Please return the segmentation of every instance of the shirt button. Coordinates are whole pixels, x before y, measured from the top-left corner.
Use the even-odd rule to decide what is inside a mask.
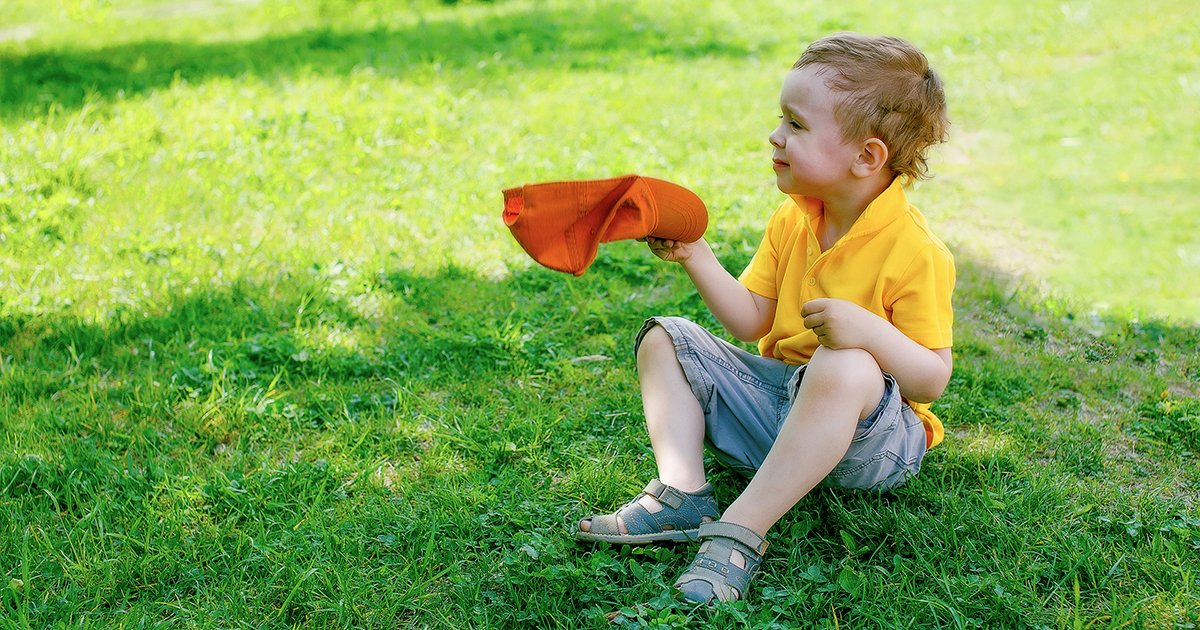
[[[812,248],[810,246],[807,250],[807,255],[811,256],[813,252]]]
[[[815,278],[811,278],[811,276],[808,280],[808,284],[811,286],[815,285]]]

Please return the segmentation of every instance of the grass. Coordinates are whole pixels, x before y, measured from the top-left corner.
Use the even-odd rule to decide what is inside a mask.
[[[214,2],[6,3],[0,29],[0,573],[0,627],[105,626],[591,627],[694,624],[752,627],[1193,627],[1198,621],[1200,378],[1194,122],[1198,19],[1185,3],[838,5],[795,3],[536,3]],[[643,317],[681,313],[716,327],[684,277],[631,242],[608,245],[582,279],[545,271],[528,262],[499,222],[500,188],[529,181],[640,172],[688,184],[709,202],[717,255],[733,271],[745,265],[776,199],[763,162],[781,75],[807,40],[839,28],[902,34],[923,46],[947,80],[956,134],[934,159],[937,178],[912,195],[959,255],[955,377],[937,408],[949,431],[914,483],[887,498],[818,490],[781,521],[750,601],[694,612],[670,598],[669,584],[690,558],[689,548],[578,547],[568,535],[574,518],[621,503],[652,474],[629,344]],[[719,498],[727,504],[745,481],[717,471]]]

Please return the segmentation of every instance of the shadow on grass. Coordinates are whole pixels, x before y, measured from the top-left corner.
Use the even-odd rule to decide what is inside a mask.
[[[79,48],[19,55],[0,53],[0,116],[8,118],[42,115],[52,104],[70,110],[80,107],[91,94],[105,100],[120,93],[128,97],[168,87],[177,81],[200,82],[214,78],[256,77],[271,80],[302,71],[333,75],[346,74],[356,68],[370,68],[381,75],[402,78],[414,72],[437,73],[470,70],[479,76],[472,81],[486,81],[518,71],[542,68],[573,69],[603,68],[630,58],[730,56],[750,55],[750,46],[734,43],[716,25],[686,33],[672,32],[647,9],[590,5],[567,11],[532,8],[505,11],[469,22],[449,19],[423,20],[411,27],[356,30],[321,28],[256,40],[200,44],[150,40],[97,49]],[[487,63],[487,72],[476,70]]]
[[[0,320],[0,412],[6,449],[0,456],[0,537],[20,544],[0,544],[0,566],[30,566],[50,594],[37,618],[62,621],[126,610],[142,601],[181,601],[198,608],[219,603],[236,619],[292,606],[285,618],[297,622],[328,617],[341,592],[361,601],[387,600],[388,618],[461,621],[481,613],[499,624],[549,623],[564,610],[588,620],[632,597],[648,597],[688,559],[672,552],[579,550],[566,534],[570,521],[596,506],[613,507],[653,471],[642,427],[629,341],[645,315],[681,314],[716,328],[684,276],[632,244],[613,244],[582,279],[533,268],[495,281],[458,268],[425,275],[396,269],[367,279],[353,294],[318,273],[269,285],[247,282],[177,299],[156,315],[125,313],[98,324],[61,316],[8,314]],[[1122,506],[1100,508],[1106,520],[1079,524],[1077,533],[1021,522],[1032,514],[1072,514],[1069,478],[1080,484],[1120,457],[1113,445],[1149,440],[1167,444],[1162,453],[1184,460],[1190,421],[1156,407],[1162,387],[1177,388],[1176,403],[1193,406],[1200,365],[1187,350],[1200,342],[1200,329],[1109,321],[1111,332],[1098,337],[1031,307],[986,268],[961,260],[955,377],[937,409],[949,429],[947,443],[932,452],[919,479],[890,498],[819,491],[782,520],[773,540],[788,560],[770,565],[766,579],[829,609],[823,598],[871,599],[875,563],[907,575],[933,575],[984,599],[964,613],[1003,624],[1025,613],[988,583],[973,582],[965,561],[986,565],[998,540],[1036,556],[1047,538],[1058,545],[1052,559],[1032,567],[1039,587],[1065,601],[1080,562],[1102,577],[1084,579],[1084,590],[1103,588],[1103,564],[1127,545],[1124,522],[1169,526],[1158,496],[1135,497],[1133,517]],[[115,568],[74,554],[79,540],[89,540],[120,561]],[[238,604],[224,585],[258,584],[263,598]],[[1145,410],[1128,416],[1095,417],[1103,402]],[[639,557],[654,580],[635,579],[622,568]],[[718,472],[726,504],[741,481]],[[139,542],[94,534],[96,521]],[[750,246],[759,236],[748,232],[718,240]],[[1094,535],[1116,542],[1091,558]],[[729,268],[742,268],[746,254],[723,255]],[[1162,568],[1154,582],[1169,590],[1174,576]],[[324,567],[310,582],[301,576],[309,566]],[[95,586],[88,594],[71,589],[74,581]],[[950,543],[967,555],[939,554]]]
[[[580,279],[537,268],[494,281],[454,267],[429,276],[394,270],[366,279],[359,295],[339,294],[320,273],[269,286],[238,281],[228,288],[177,298],[158,315],[119,313],[110,322],[91,323],[60,316],[9,314],[0,320],[0,352],[5,373],[0,388],[0,408],[9,429],[36,434],[63,423],[63,400],[104,409],[112,421],[138,415],[166,420],[195,401],[209,401],[209,408],[227,407],[228,422],[196,430],[205,450],[217,448],[270,417],[295,430],[321,430],[362,414],[389,417],[400,413],[399,390],[434,395],[442,409],[505,417],[526,412],[513,406],[522,392],[536,400],[553,390],[564,397],[545,401],[565,415],[585,400],[601,400],[613,392],[589,391],[593,376],[612,369],[623,391],[605,402],[631,407],[605,411],[639,416],[630,342],[645,316],[678,313],[720,330],[683,276],[630,243],[606,246],[589,273]],[[1185,416],[1200,387],[1200,359],[1187,349],[1200,346],[1200,329],[1149,322],[1108,321],[1102,336],[1085,332],[1067,318],[1053,317],[1020,300],[1005,278],[968,261],[960,261],[954,378],[935,409],[947,424],[947,444],[966,444],[968,449],[946,456],[964,460],[960,472],[969,476],[1035,443],[1080,475],[1096,474],[1105,456],[1102,441],[1087,428],[1099,421],[1098,400],[1126,410],[1141,409],[1143,422],[1127,429],[1139,434],[1195,447]],[[722,255],[731,270],[745,266],[748,246]],[[725,241],[750,245],[759,237],[748,232]],[[1156,413],[1155,403],[1174,398],[1175,406]]]

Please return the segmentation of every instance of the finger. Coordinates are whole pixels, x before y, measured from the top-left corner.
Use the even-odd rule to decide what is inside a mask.
[[[805,317],[824,311],[827,300],[826,298],[817,298],[805,302],[802,307],[801,315]]]

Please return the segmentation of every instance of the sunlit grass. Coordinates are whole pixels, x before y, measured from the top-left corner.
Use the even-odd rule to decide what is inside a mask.
[[[56,84],[71,97],[66,108],[53,106],[53,92],[26,102],[24,112],[48,108],[49,115],[14,120],[3,129],[7,155],[4,172],[15,216],[39,218],[4,229],[11,246],[26,246],[30,230],[70,236],[89,251],[48,252],[59,273],[104,243],[153,251],[178,250],[188,271],[242,275],[237,248],[269,261],[297,257],[420,265],[463,264],[494,275],[525,261],[493,222],[498,189],[526,181],[643,172],[668,176],[697,189],[712,206],[718,229],[754,228],[773,201],[763,157],[780,75],[805,39],[835,27],[880,30],[893,25],[925,47],[946,79],[955,124],[952,144],[936,154],[937,194],[916,194],[925,211],[947,221],[946,237],[971,251],[985,233],[1018,234],[998,251],[979,251],[1091,309],[1197,318],[1198,210],[1191,188],[1196,118],[1186,106],[1196,85],[1194,15],[1164,7],[1028,5],[994,14],[988,8],[925,7],[897,24],[898,13],[764,4],[745,9],[738,29],[716,29],[732,16],[716,10],[689,15],[586,5],[582,14],[626,32],[568,28],[572,14],[554,5],[531,14],[522,2],[450,10],[427,5],[393,12],[367,2],[288,6],[276,19],[264,20],[275,5],[214,3],[206,9],[150,4],[23,14],[38,36],[8,45],[22,54],[54,54],[57,45],[79,57],[78,82]],[[92,46],[109,46],[108,63],[88,61],[70,29],[90,29]],[[153,42],[184,41],[202,56],[193,59],[162,42],[139,51],[138,32],[154,33]],[[6,260],[14,285],[33,274],[20,257]],[[759,23],[815,24],[790,34]],[[461,51],[446,43],[464,37],[478,42]],[[66,298],[52,292],[37,299],[56,305]],[[156,55],[175,60],[178,70],[156,63]],[[90,80],[99,80],[102,93],[87,95]],[[59,184],[32,196],[46,179]],[[112,295],[105,303],[145,298]]]

